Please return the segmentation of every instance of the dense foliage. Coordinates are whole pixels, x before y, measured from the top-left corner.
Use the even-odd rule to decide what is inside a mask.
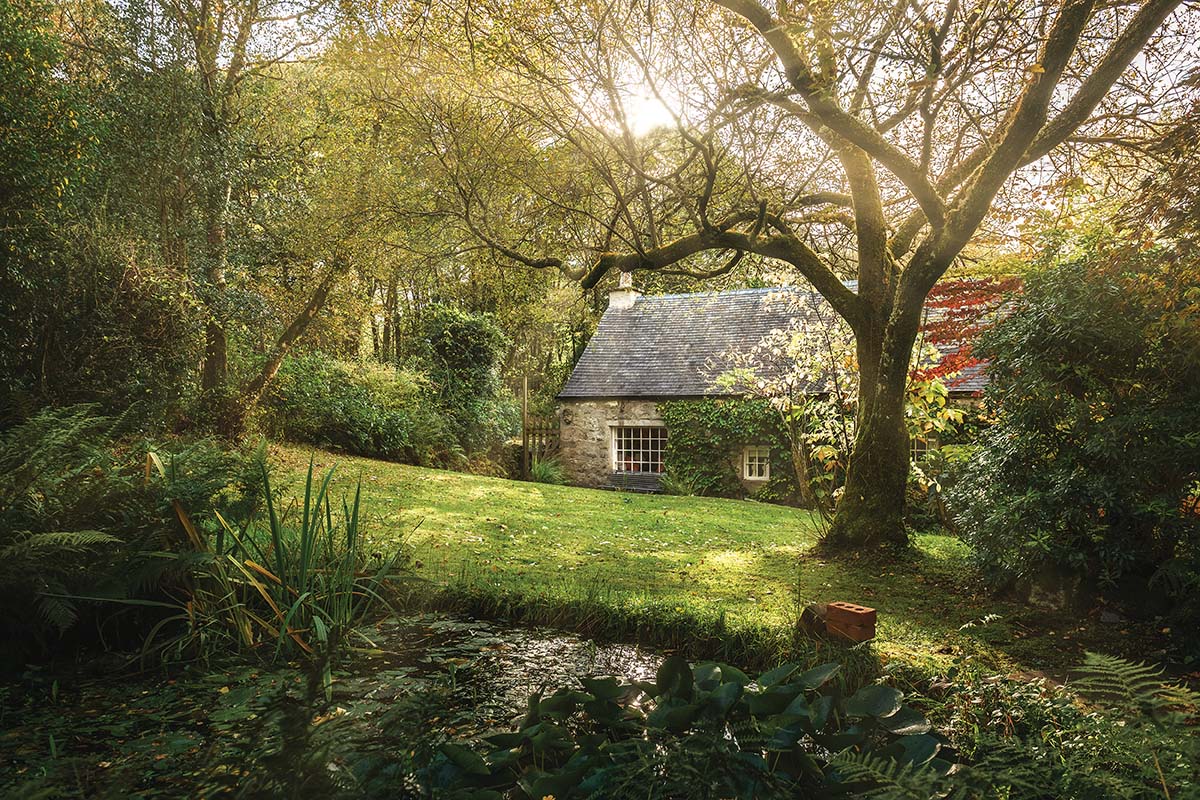
[[[268,433],[287,439],[338,449],[349,453],[423,465],[468,468],[488,459],[501,460],[499,450],[504,441],[519,430],[520,421],[515,402],[499,377],[508,343],[491,316],[440,305],[426,308],[418,335],[410,339],[404,367],[368,360],[346,361],[316,351],[287,356],[263,395],[261,419]]]
[[[1064,252],[1031,274],[1006,319],[984,339],[980,349],[990,361],[989,403],[998,416],[953,494],[960,522],[981,564],[993,581],[1076,581],[1086,597],[1098,591],[1150,613],[1196,609],[1194,598],[1200,573],[1200,514],[1197,507],[1200,475],[1200,435],[1195,422],[1200,403],[1200,301],[1195,260],[1160,250],[1110,249],[1100,243],[1100,235]]]
[[[658,409],[670,433],[664,454],[665,482],[682,493],[706,496],[741,497],[748,494],[739,477],[742,470],[742,447],[749,445],[770,447],[770,480],[750,494],[757,499],[796,502],[798,493],[790,446],[785,436],[782,416],[764,399],[752,399],[714,399],[669,401],[658,404]]]
[[[510,388],[527,371],[536,392],[547,375],[564,375],[594,323],[595,311],[556,274],[501,272],[487,255],[463,250],[452,227],[405,215],[429,193],[414,174],[424,167],[409,129],[381,132],[381,116],[359,94],[359,54],[351,43],[322,42],[322,57],[297,64],[279,55],[330,33],[308,16],[286,23],[260,7],[247,6],[226,20],[216,8],[150,4],[67,4],[24,0],[0,8],[0,109],[4,130],[0,151],[0,427],[16,424],[47,404],[93,403],[114,414],[136,403],[146,428],[245,435],[261,397],[270,395],[278,373],[295,376],[292,354],[322,352],[337,360],[403,367],[394,382],[367,367],[371,410],[360,387],[333,397],[332,416],[313,434],[314,408],[295,436],[364,453],[461,466],[511,433],[516,419]],[[406,383],[413,372],[428,388],[437,412],[405,423],[381,383]],[[326,373],[317,383],[345,384]]]
[[[159,622],[148,635],[140,654],[158,653],[163,660],[208,659],[235,653],[275,662],[282,657],[314,659],[328,700],[332,689],[332,668],[356,639],[372,644],[357,628],[378,605],[386,606],[389,582],[405,565],[405,548],[399,545],[386,555],[366,541],[360,510],[361,487],[335,505],[329,491],[333,468],[319,479],[310,461],[300,508],[277,508],[266,466],[260,463],[259,488],[266,514],[246,516],[232,524],[218,512],[210,515],[214,523],[198,526],[194,517],[176,503],[175,510],[187,534],[187,541],[169,551],[148,554],[152,561],[175,573],[173,582],[162,589],[170,601],[157,604],[176,612]]]
[[[469,451],[481,449],[516,432],[519,425],[519,414],[510,396],[505,397],[500,380],[500,368],[507,344],[503,333],[489,315],[471,313],[448,306],[435,306],[425,311],[415,349],[416,359],[425,365],[440,405],[446,412],[462,447]]]
[[[462,798],[626,797],[659,798],[781,798],[816,792],[869,793],[887,785],[889,775],[917,786],[932,786],[952,765],[938,756],[942,746],[923,716],[903,703],[903,695],[891,686],[869,685],[846,697],[832,680],[839,668],[834,662],[805,670],[786,663],[752,681],[735,666],[705,662],[693,668],[679,655],[664,660],[654,682],[624,683],[612,678],[582,679],[583,691],[563,689],[547,697],[534,695],[518,731],[485,737],[490,749],[484,757],[455,744],[442,745],[442,757],[428,768],[434,785],[448,789],[443,796]]]
[[[1191,796],[1200,785],[1199,748],[1188,723],[1197,695],[1167,682],[1157,670],[1119,659],[1089,654],[1071,691],[1007,682],[942,681],[950,737],[936,730],[900,691],[884,683],[870,683],[849,694],[837,676],[839,664],[825,664],[803,671],[795,664],[782,665],[752,680],[734,666],[712,663],[690,665],[678,656],[666,658],[653,681],[629,683],[610,678],[581,678],[579,687],[530,697],[527,713],[515,731],[484,736],[477,750],[447,741],[424,775],[441,796],[475,800],[543,798],[705,798],[866,797],[888,800],[952,797],[961,800],[1008,797],[1042,800]],[[1077,706],[1079,694],[1096,704],[1089,713]],[[932,698],[917,696],[911,702],[936,706]]]
[[[1198,695],[1166,678],[1160,669],[1118,658],[1088,652],[1069,683],[1063,686],[1041,679],[1017,681],[972,677],[954,666],[945,679],[932,685],[924,702],[932,706],[941,705],[942,725],[966,765],[957,788],[965,797],[1019,797],[1033,800],[1190,797],[1200,791],[1200,740],[1194,734]]]
[[[317,480],[310,468],[301,508],[277,504],[262,451],[240,453],[211,440],[157,443],[132,436],[126,420],[97,416],[89,405],[43,412],[0,436],[0,631],[6,643],[4,669],[55,652],[63,642],[74,647],[97,644],[81,621],[94,622],[104,646],[158,654],[171,660],[258,653],[334,658],[350,641],[352,628],[380,600],[384,582],[404,566],[402,546],[384,556],[376,546],[367,554],[358,498],[339,501],[329,494],[330,475]]]
[[[258,458],[226,449],[208,441],[154,444],[132,436],[126,420],[99,416],[88,406],[44,411],[0,437],[0,629],[6,643],[5,655],[15,660],[52,651],[62,635],[76,627],[85,598],[125,602],[161,588],[162,566],[145,557],[148,552],[176,549],[188,541],[176,507],[219,509],[233,518],[248,513],[246,490]],[[162,473],[151,475],[146,455],[153,450]],[[86,611],[92,619],[112,615],[91,604]]]
[[[285,359],[279,374],[263,398],[263,425],[270,434],[285,439],[340,450],[348,453],[424,465],[454,465],[461,450],[450,423],[438,407],[423,376],[382,365],[340,361],[316,352]]]

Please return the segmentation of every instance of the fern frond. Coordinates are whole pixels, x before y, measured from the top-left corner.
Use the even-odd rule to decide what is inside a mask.
[[[77,621],[78,615],[75,604],[66,598],[56,596],[40,595],[35,604],[38,617],[51,627],[61,633],[67,630]]]
[[[1055,785],[1059,780],[1060,761],[1036,741],[987,735],[977,741],[978,751],[972,763],[954,774],[952,791],[947,795],[947,800],[977,800],[982,797],[1009,797],[1014,798],[1042,796],[1047,786]]]
[[[1081,695],[1128,711],[1156,717],[1171,706],[1196,703],[1196,695],[1185,688],[1169,683],[1164,679],[1162,669],[1150,665],[1132,662],[1118,657],[1088,652],[1083,665],[1077,670],[1082,676],[1071,684]]]
[[[1181,595],[1186,592],[1200,590],[1200,573],[1195,564],[1181,558],[1173,558],[1161,563],[1148,581],[1148,586],[1153,589],[1160,589],[1171,595]]]
[[[857,753],[844,750],[831,760],[830,765],[836,770],[845,783],[866,784],[856,788],[856,796],[878,800],[928,800],[945,789],[943,778],[929,768],[903,764],[893,759],[880,757],[870,753]]]
[[[119,542],[118,538],[100,531],[91,530],[63,531],[21,535],[0,549],[0,560],[11,561],[38,559],[49,553],[67,551],[74,552],[94,546]]]

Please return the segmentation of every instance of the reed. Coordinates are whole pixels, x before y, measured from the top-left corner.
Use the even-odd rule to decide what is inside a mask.
[[[176,610],[153,627],[143,646],[142,658],[155,654],[167,660],[207,659],[216,654],[250,651],[270,660],[308,658],[322,662],[327,684],[330,667],[357,637],[368,646],[374,646],[358,627],[379,607],[390,607],[389,584],[403,574],[406,562],[404,545],[387,557],[364,552],[361,484],[355,488],[352,499],[333,500],[329,491],[334,468],[319,479],[310,460],[303,500],[297,509],[279,510],[266,467],[261,468],[261,488],[266,508],[265,520],[252,515],[237,526],[215,511],[215,531],[207,534],[178,503],[175,509],[189,544],[178,551],[152,554],[174,562],[182,579],[171,603],[157,603]],[[152,457],[147,466],[163,472],[162,463]]]

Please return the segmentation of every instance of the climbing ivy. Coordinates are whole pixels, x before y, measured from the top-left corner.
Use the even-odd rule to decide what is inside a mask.
[[[798,491],[789,445],[778,412],[764,399],[710,398],[697,400],[679,400],[659,403],[658,410],[669,431],[664,457],[665,473],[676,486],[686,486],[692,493],[709,496],[742,497],[748,493],[739,479],[741,467],[741,449],[747,445],[764,445],[770,447],[770,480],[750,495],[755,499],[771,502],[796,502]]]

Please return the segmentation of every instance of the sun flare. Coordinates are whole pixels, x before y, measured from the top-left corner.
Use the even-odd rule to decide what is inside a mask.
[[[636,136],[643,136],[661,128],[675,125],[676,118],[672,111],[657,97],[648,91],[631,95],[623,102],[624,112],[629,130]]]

